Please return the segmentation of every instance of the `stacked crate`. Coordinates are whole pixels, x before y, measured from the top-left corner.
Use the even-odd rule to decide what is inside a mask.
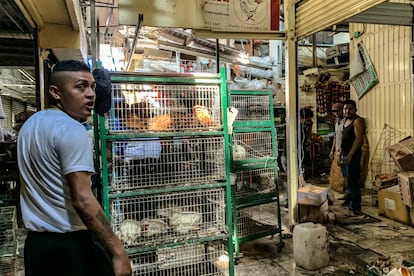
[[[226,203],[230,198],[229,169],[225,161],[229,160],[228,141],[224,125],[226,117],[223,111],[226,94],[223,75],[213,74],[201,74],[196,76],[185,74],[170,74],[166,75],[154,74],[121,74],[113,73],[111,77],[112,83],[112,107],[105,117],[99,117],[99,147],[102,171],[102,200],[105,211],[114,231],[124,244],[130,257],[134,275],[216,275],[233,274],[233,266],[231,234],[232,225],[227,223],[227,219],[231,217],[231,205]],[[223,261],[223,257],[230,257],[228,261]]]
[[[240,255],[239,248],[240,243],[268,236],[279,234],[280,238],[279,249],[283,248],[283,243],[281,239],[281,219],[279,198],[276,131],[274,121],[272,94],[271,90],[230,90],[228,97],[228,105],[237,109],[237,116],[232,125],[232,134],[229,139],[231,151],[231,180],[233,195],[233,217],[235,230],[233,237],[236,255]]]
[[[14,206],[8,206],[6,207],[1,207],[0,210],[0,275],[10,276],[15,275],[16,271],[16,259],[17,241],[16,234],[17,230],[16,207]]]

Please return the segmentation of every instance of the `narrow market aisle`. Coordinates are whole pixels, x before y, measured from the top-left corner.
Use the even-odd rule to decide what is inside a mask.
[[[372,194],[364,194],[362,211],[367,215],[373,218],[371,222],[367,222],[360,216],[355,216],[348,210],[340,205],[341,201],[333,200],[329,208],[335,215],[338,221],[325,224],[328,233],[330,262],[326,267],[313,271],[309,271],[295,265],[293,251],[293,236],[287,222],[287,208],[283,206],[282,211],[284,245],[280,253],[278,245],[280,241],[278,236],[267,237],[241,244],[240,250],[242,257],[238,258],[235,268],[235,276],[247,276],[256,275],[265,276],[294,275],[298,276],[309,275],[366,275],[369,268],[377,272],[371,275],[383,276],[393,268],[399,268],[403,261],[414,261],[414,252],[412,248],[414,241],[414,228],[378,215],[378,208],[372,205]],[[23,245],[25,232],[22,228],[18,230],[18,244],[17,275],[24,275],[23,260]],[[280,202],[284,202],[283,194]]]
[[[328,266],[315,271],[308,271],[295,265],[293,250],[292,232],[287,227],[283,227],[284,245],[282,252],[278,252],[278,237],[269,237],[247,243],[241,245],[241,250],[243,257],[239,259],[235,271],[236,276],[258,275],[263,276],[294,275],[365,275],[370,270],[372,275],[385,275],[394,268],[399,268],[403,261],[414,261],[414,252],[411,247],[414,242],[414,228],[378,215],[378,208],[372,205],[372,195],[367,191],[363,198],[363,215],[355,215],[347,209],[340,206],[340,201],[334,200],[328,209],[335,214],[337,221],[325,224],[329,235],[329,250],[330,260]],[[287,225],[287,210],[285,207],[282,211],[284,225]]]

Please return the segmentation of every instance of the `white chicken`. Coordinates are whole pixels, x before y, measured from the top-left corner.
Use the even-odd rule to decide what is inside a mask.
[[[161,208],[157,209],[157,212],[158,216],[164,217],[168,219],[175,213],[178,213],[183,211],[181,207],[172,205],[165,208]]]
[[[141,222],[141,230],[142,236],[147,237],[157,236],[167,232],[168,230],[168,226],[166,222],[164,220],[160,219],[154,219],[144,218]]]
[[[246,159],[247,154],[246,150],[243,146],[235,144],[234,146],[233,144],[233,160],[242,160]]]
[[[134,220],[124,220],[121,225],[118,232],[117,230],[116,233],[117,235],[123,243],[129,246],[134,244],[141,235],[141,228],[138,222]]]
[[[174,212],[169,219],[169,224],[174,230],[176,232],[179,234],[186,234],[190,232],[190,231],[199,230],[200,228],[200,224],[202,220],[202,217],[200,213],[196,212]]]

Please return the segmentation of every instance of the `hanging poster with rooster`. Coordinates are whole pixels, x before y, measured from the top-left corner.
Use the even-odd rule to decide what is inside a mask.
[[[216,31],[232,31],[255,32],[279,31],[279,24],[280,4],[280,0],[206,0],[204,7],[204,16],[206,28]]]

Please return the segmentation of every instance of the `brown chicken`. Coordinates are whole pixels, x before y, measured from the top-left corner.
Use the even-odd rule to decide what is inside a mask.
[[[155,130],[159,131],[164,130],[168,130],[170,127],[171,122],[171,118],[169,114],[164,114],[155,117],[152,123],[150,123],[149,130]]]
[[[200,105],[196,105],[193,107],[195,119],[202,125],[205,126],[216,126],[216,124],[211,118],[209,110],[204,106]]]

